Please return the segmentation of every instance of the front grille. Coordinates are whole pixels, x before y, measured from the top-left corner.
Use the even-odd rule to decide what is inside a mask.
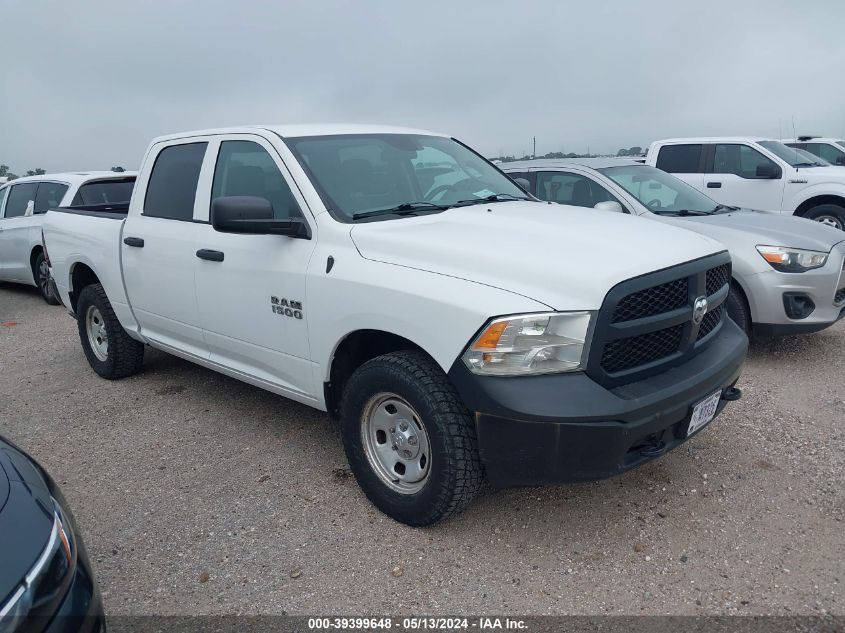
[[[704,338],[709,334],[714,331],[721,321],[722,317],[723,306],[720,306],[706,314],[699,328],[696,341]]]
[[[729,264],[725,264],[709,270],[706,272],[706,292],[708,296],[716,293],[729,283],[731,276],[731,269]]]
[[[662,330],[631,338],[612,341],[604,349],[601,362],[602,368],[609,373],[613,373],[626,370],[636,366],[644,365],[664,358],[678,351],[683,332],[683,326],[678,325]]]
[[[586,371],[594,380],[608,387],[619,386],[666,370],[706,348],[722,325],[725,313],[723,305],[728,293],[726,288],[731,278],[730,256],[726,252],[625,281],[614,287],[607,295],[597,317]],[[699,325],[693,322],[693,309],[697,299],[707,296],[708,309]]]
[[[624,322],[659,314],[683,307],[688,302],[688,279],[682,278],[629,294],[618,303],[614,312],[613,322]]]

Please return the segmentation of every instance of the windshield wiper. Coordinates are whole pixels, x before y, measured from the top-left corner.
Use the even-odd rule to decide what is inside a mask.
[[[799,168],[800,167],[812,167],[825,166],[821,163],[815,162],[801,162],[793,165],[793,167]]]
[[[522,196],[518,196],[511,194],[501,193],[503,194],[494,194],[485,197],[461,200],[451,205],[453,207],[469,206],[477,204],[482,204],[488,202],[498,202],[524,200],[530,200],[530,198]]]
[[[717,204],[717,206],[710,213],[717,213],[721,211],[736,211],[740,209],[740,207],[721,204]]]
[[[423,201],[418,202],[410,202],[387,208],[354,213],[351,220],[355,220],[384,215],[413,215],[421,211],[431,210],[434,211],[440,211],[448,209],[449,205],[444,205]]]
[[[682,209],[680,210],[665,210],[657,211],[658,214],[663,215],[678,216],[682,217],[695,216],[705,216],[710,215],[714,211],[702,211]]]

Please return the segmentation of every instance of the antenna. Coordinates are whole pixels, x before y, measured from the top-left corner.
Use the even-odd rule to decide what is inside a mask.
[[[793,113],[792,118],[793,137],[797,140],[797,135],[795,125],[795,118]],[[799,171],[797,165],[799,163],[798,156],[799,158],[798,149],[796,146],[795,151],[795,159],[796,165],[795,169],[797,173]]]

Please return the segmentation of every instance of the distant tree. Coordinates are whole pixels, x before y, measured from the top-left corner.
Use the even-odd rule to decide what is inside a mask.
[[[638,156],[642,155],[643,151],[642,152],[642,147],[638,146],[634,146],[628,149],[628,155],[631,156]]]
[[[45,169],[39,168],[34,169],[36,170],[28,170],[25,175],[27,176],[31,176],[42,175],[46,173]]]
[[[629,150],[623,148],[618,150],[617,156],[621,156],[620,157],[629,155]]]

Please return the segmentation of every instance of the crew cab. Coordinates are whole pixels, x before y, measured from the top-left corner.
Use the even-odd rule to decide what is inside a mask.
[[[503,164],[503,170],[542,200],[628,214],[685,228],[718,240],[728,247],[732,260],[731,288],[725,306],[730,317],[747,332],[765,336],[810,333],[827,328],[845,316],[845,233],[806,219],[731,207],[716,202],[681,180],[661,170],[629,159],[607,158],[578,158],[572,159],[519,161]]]
[[[0,187],[0,280],[36,286],[47,304],[57,305],[59,301],[50,283],[49,270],[43,255],[40,227],[48,208],[59,206],[87,205],[91,208],[128,202],[135,179],[135,173],[109,171],[47,174],[16,179]]]
[[[776,140],[756,137],[710,137],[706,138],[680,138],[658,141],[650,145],[645,163],[675,175],[721,204],[800,216],[827,224],[841,230],[845,229],[845,171],[821,161],[808,160],[806,156]]]
[[[782,142],[789,147],[805,150],[833,165],[841,166],[845,166],[845,140],[841,139],[806,135],[793,139],[783,139]]]
[[[176,134],[152,141],[125,213],[50,210],[43,227],[47,252],[62,301],[77,318],[81,346],[93,371],[110,380],[140,371],[146,344],[337,416],[350,468],[369,499],[386,514],[410,525],[432,524],[469,503],[485,477],[495,486],[595,479],[618,474],[675,448],[710,422],[740,392],[735,386],[748,345],[744,333],[717,308],[728,296],[731,259],[720,242],[679,229],[574,208],[563,222],[559,208],[534,199],[473,150],[448,136],[404,128],[332,125],[245,127]]]

